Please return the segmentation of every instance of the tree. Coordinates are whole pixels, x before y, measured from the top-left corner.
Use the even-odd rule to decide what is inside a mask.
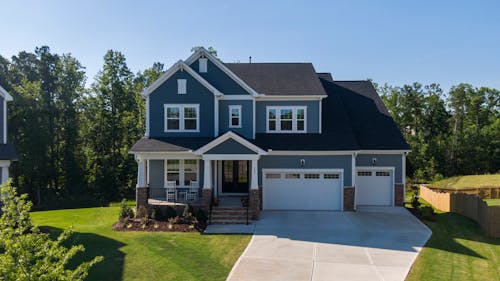
[[[39,229],[32,224],[29,212],[32,206],[31,202],[27,201],[27,195],[18,196],[15,189],[9,180],[0,187],[1,200],[3,204],[0,220],[0,279],[5,280],[83,280],[88,274],[89,269],[95,264],[103,260],[103,256],[98,256],[87,262],[83,262],[72,269],[68,269],[68,263],[75,254],[85,251],[83,245],[73,245],[69,249],[62,245],[72,234],[72,230],[66,230],[55,240],[51,240],[48,234],[41,233]]]
[[[218,58],[217,54],[217,50],[215,49],[211,46],[205,49],[208,51],[209,55],[210,54],[217,58]],[[195,52],[199,49],[203,47],[204,46],[195,46],[191,48],[191,52]]]

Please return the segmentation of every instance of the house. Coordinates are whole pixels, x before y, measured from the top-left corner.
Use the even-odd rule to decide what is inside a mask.
[[[12,96],[0,85],[0,147],[0,156],[1,178],[1,183],[5,182],[9,176],[9,169],[11,162],[17,160],[17,154],[14,145],[7,143],[7,103],[13,100]]]
[[[358,205],[402,205],[405,191],[405,160],[409,147],[384,105],[370,81],[335,81],[329,73],[317,73],[311,63],[224,63],[201,47],[184,61],[179,60],[156,81],[142,93],[146,104],[146,135],[130,148],[138,164],[137,205],[147,205],[151,198],[168,198],[164,187],[176,187],[179,192],[184,188],[199,189],[199,205],[207,210],[216,197],[220,203],[232,197],[247,197],[254,220],[259,217],[259,210],[355,210]]]

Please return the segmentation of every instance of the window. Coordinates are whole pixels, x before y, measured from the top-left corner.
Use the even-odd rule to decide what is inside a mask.
[[[186,94],[187,92],[187,80],[185,79],[179,79],[177,80],[178,90],[178,94]]]
[[[292,107],[284,106],[267,106],[267,132],[296,133],[306,132],[306,106],[290,106]]]
[[[241,105],[230,105],[229,108],[229,127],[232,128],[241,128],[242,124],[241,123]]]
[[[390,172],[384,171],[377,171],[376,174],[376,176],[390,176]]]
[[[320,175],[318,174],[304,174],[304,178],[307,179],[319,179],[320,177]]]
[[[359,176],[372,176],[372,172],[370,171],[358,171],[357,174]]]
[[[199,61],[199,72],[202,73],[206,73],[207,71],[207,58],[200,58]]]
[[[270,174],[266,174],[266,179],[279,179],[281,178],[281,174],[275,173],[268,173]]]
[[[192,181],[198,181],[198,160],[194,159],[178,160],[180,159],[168,159],[166,166],[166,181],[176,181],[176,185],[186,186],[190,185]]]
[[[285,178],[288,179],[300,179],[300,174],[296,173],[291,173],[289,174],[285,174]]]
[[[324,179],[339,179],[339,174],[324,174]]]
[[[165,105],[165,133],[170,131],[175,132],[195,132],[199,131],[199,105]]]

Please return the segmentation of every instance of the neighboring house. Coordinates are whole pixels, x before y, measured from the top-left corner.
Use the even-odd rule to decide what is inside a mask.
[[[194,185],[200,188],[201,206],[207,209],[212,198],[223,200],[229,196],[249,196],[250,207],[256,219],[260,210],[355,210],[358,205],[378,205],[391,206],[404,204],[405,160],[409,147],[384,105],[370,81],[335,81],[329,73],[317,73],[311,63],[224,63],[201,48],[184,61],[178,61],[142,93],[146,103],[146,134],[131,149],[138,163],[137,206],[148,204],[148,198],[166,196],[162,188],[174,181],[178,188]]]
[[[1,183],[5,182],[9,176],[9,169],[11,162],[17,160],[17,154],[13,144],[7,144],[7,103],[13,100],[12,96],[0,85],[0,156],[1,178]]]

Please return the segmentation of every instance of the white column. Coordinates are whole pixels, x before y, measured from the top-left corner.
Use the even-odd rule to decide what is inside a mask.
[[[138,168],[138,174],[137,183],[137,187],[146,187],[146,162],[145,160],[141,158],[137,158]]]
[[[253,189],[258,189],[258,169],[257,160],[253,159],[255,160],[251,160],[251,183],[250,188]]]
[[[204,162],[204,171],[203,188],[206,189],[210,189],[212,188],[211,183],[211,160],[205,159]]]
[[[8,179],[9,175],[9,166],[3,166],[2,168],[1,183],[3,183]]]
[[[406,153],[402,153],[402,174],[403,192],[403,199],[407,198],[406,197]]]

